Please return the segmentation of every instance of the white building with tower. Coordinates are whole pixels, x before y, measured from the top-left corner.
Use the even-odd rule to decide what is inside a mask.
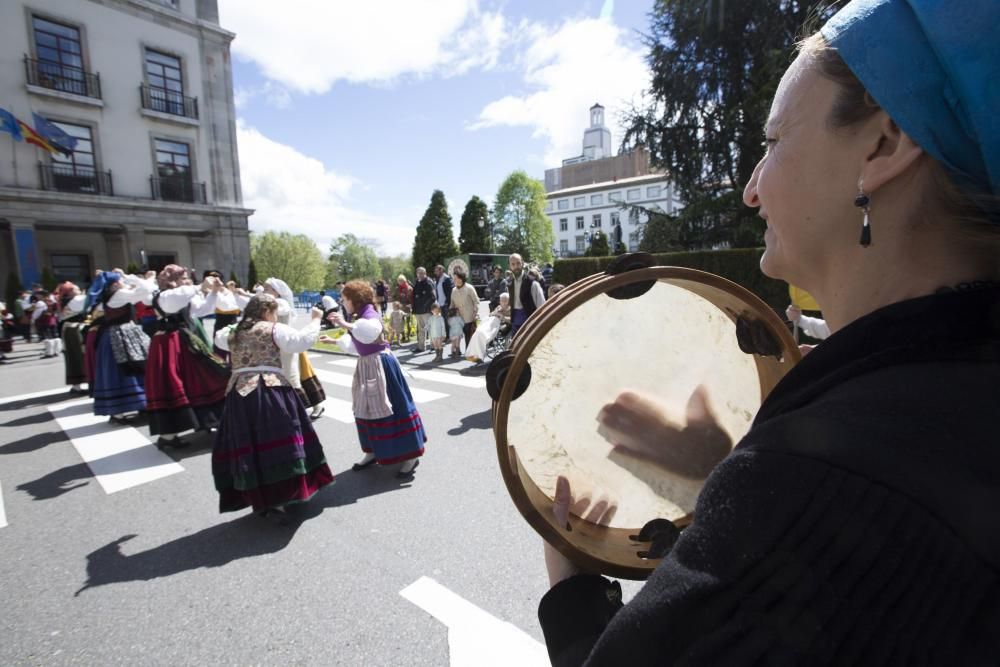
[[[672,215],[682,207],[675,187],[666,173],[652,170],[648,152],[641,148],[619,155],[614,154],[610,130],[604,124],[604,107],[596,103],[590,110],[590,125],[584,132],[581,154],[564,160],[561,167],[545,170],[546,212],[553,226],[556,243],[554,254],[558,257],[583,256],[596,232],[602,231],[612,242],[616,226],[621,225],[622,242],[631,251],[637,250],[648,216],[636,207],[661,210]]]
[[[26,288],[47,269],[58,278],[86,284],[95,269],[126,268],[130,262],[156,269],[172,262],[199,270],[213,269],[245,279],[249,262],[248,209],[243,207],[238,160],[230,46],[235,34],[220,27],[217,0],[3,0],[0,9],[0,106],[31,127],[48,122],[77,141],[69,154],[53,153],[0,132],[0,281],[6,283],[8,271],[15,271]]]

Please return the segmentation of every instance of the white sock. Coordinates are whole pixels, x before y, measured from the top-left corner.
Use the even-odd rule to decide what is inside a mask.
[[[82,391],[80,384],[75,384],[71,386],[71,389],[74,391]]]
[[[161,434],[159,437],[165,440],[172,440],[178,437],[178,434],[174,433],[175,434]]]
[[[416,466],[419,460],[418,458],[414,458],[409,460],[404,463],[399,472],[407,473],[413,470]]]
[[[375,457],[374,453],[366,453],[362,460],[358,463],[361,465],[368,463],[374,459],[375,459]]]
[[[60,355],[63,351],[63,343],[61,338],[54,339],[55,345],[55,353]]]
[[[313,406],[311,415],[312,414],[314,416],[318,414],[323,408],[323,404],[321,401],[321,403],[314,406]]]

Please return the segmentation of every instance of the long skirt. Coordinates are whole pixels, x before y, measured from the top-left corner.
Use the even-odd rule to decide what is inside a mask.
[[[150,433],[155,435],[178,433],[191,429],[205,429],[218,426],[225,403],[227,377],[210,366],[209,362],[192,351],[181,337],[181,333],[177,331],[161,331],[151,338],[146,369],[147,410],[149,415]]]
[[[68,322],[63,322],[62,333],[65,367],[65,384],[70,385],[77,385],[87,381],[87,376],[84,359],[84,342],[80,332],[83,325],[79,322]]]
[[[84,367],[86,379],[88,383],[90,393],[93,395],[93,387],[95,372],[97,354],[96,349],[99,327],[92,326],[88,328],[85,338],[84,351]]]
[[[399,363],[393,355],[388,353],[380,353],[380,357],[385,377],[386,392],[392,408],[392,415],[378,419],[355,418],[362,452],[375,454],[378,464],[385,465],[404,461],[422,456],[427,437],[420,417]]]
[[[306,353],[299,353],[298,358],[300,382],[303,396],[307,407],[314,407],[326,400],[325,390],[316,375]]]
[[[220,512],[234,511],[250,506],[256,511],[307,501],[322,487],[333,482],[334,477],[326,462],[323,450],[304,407],[291,386],[269,387],[259,380],[257,388],[245,397],[234,390],[226,398],[223,420],[216,435],[212,459],[213,478],[218,492]]]
[[[111,343],[111,332],[106,329],[96,332],[94,374],[90,390],[94,400],[93,409],[95,415],[114,415],[146,409],[146,400],[143,376],[126,374],[116,362]]]

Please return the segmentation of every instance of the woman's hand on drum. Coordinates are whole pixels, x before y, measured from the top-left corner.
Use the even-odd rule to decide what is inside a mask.
[[[652,462],[674,473],[693,479],[705,479],[716,464],[730,452],[733,444],[729,436],[720,426],[708,402],[707,391],[700,385],[693,393],[687,405],[685,425],[675,423],[666,416],[660,405],[651,399],[631,391],[622,392],[613,402],[603,406],[598,415],[598,432],[621,453]]]
[[[599,496],[595,502],[590,494],[585,492],[578,497],[573,497],[568,479],[560,475],[557,480],[553,505],[553,513],[556,525],[563,530],[569,530],[569,516],[571,512],[575,515],[595,524],[608,524],[618,507],[605,496]],[[551,586],[584,571],[546,541],[545,546],[545,561]]]

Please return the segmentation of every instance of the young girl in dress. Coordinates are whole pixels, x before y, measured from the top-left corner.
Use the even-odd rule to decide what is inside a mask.
[[[464,329],[465,323],[456,307],[449,310],[448,325],[448,333],[452,347],[450,357],[461,357],[461,342],[464,336]]]
[[[441,308],[436,302],[431,309],[431,316],[429,319],[429,334],[435,354],[435,361],[442,361],[444,343],[446,335],[446,323],[441,313]]]
[[[307,501],[322,487],[333,482],[334,478],[326,462],[323,450],[302,402],[282,369],[281,354],[305,352],[315,343],[319,334],[321,310],[313,308],[311,323],[301,330],[277,322],[278,300],[267,294],[259,294],[250,299],[240,324],[227,326],[215,334],[215,345],[231,354],[232,376],[228,384],[223,418],[214,443],[212,465],[220,512],[234,511],[250,506],[262,516],[272,512],[283,512],[286,506]]]

